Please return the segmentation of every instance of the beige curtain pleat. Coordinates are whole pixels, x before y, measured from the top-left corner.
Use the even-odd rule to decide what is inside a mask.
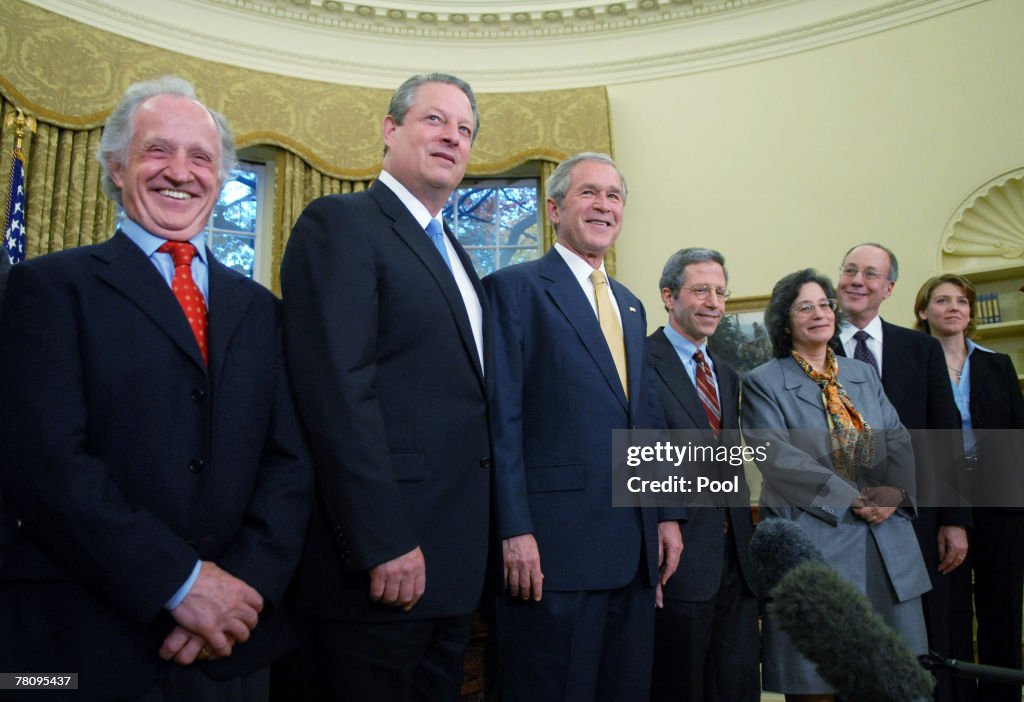
[[[117,207],[102,194],[99,175],[100,167],[93,157],[102,132],[99,128],[75,130],[40,122],[35,133],[26,133],[23,144],[26,161],[26,208],[27,254],[29,258],[47,253],[105,240],[112,235]],[[1,166],[3,170],[1,204],[6,209],[9,185],[8,181],[15,142],[15,131],[13,127],[0,127]],[[3,100],[2,117],[17,110],[9,101]]]

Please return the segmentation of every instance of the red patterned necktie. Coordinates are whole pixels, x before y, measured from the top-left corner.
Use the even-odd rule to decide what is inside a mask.
[[[699,350],[694,353],[693,358],[696,363],[696,387],[710,425],[716,437],[720,435],[721,425],[721,412],[718,398],[709,368],[702,352]]]
[[[171,288],[185,315],[197,342],[205,363],[207,362],[207,308],[202,294],[191,275],[191,262],[197,252],[194,246],[188,242],[167,241],[157,251],[171,255],[174,267],[174,275]]]

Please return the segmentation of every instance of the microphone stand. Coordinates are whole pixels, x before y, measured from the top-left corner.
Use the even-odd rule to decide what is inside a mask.
[[[919,656],[918,661],[926,670],[933,671],[942,670],[959,677],[969,677],[988,682],[1015,685],[1024,685],[1024,670],[976,664],[943,657],[933,651],[926,655]]]

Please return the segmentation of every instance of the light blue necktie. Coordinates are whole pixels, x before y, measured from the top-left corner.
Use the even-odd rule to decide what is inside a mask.
[[[440,222],[435,219],[431,219],[426,226],[426,231],[434,245],[436,247],[450,271],[452,267],[444,241],[444,235]]]

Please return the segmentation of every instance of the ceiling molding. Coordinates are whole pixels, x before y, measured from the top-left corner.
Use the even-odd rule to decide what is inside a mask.
[[[439,2],[421,1],[358,3],[333,0],[204,0],[209,3],[229,7],[236,10],[343,30],[403,36],[477,40],[540,38],[626,30],[708,17],[780,0],[629,0],[598,3],[574,1],[520,2]]]
[[[479,92],[512,92],[617,84],[695,73],[782,56],[883,31],[969,6],[985,0],[674,0],[634,0],[596,4],[576,1],[494,2],[481,14],[479,2],[418,2],[414,0],[360,4],[320,0],[78,0],[26,0],[35,5],[89,25],[162,48],[245,68],[314,80],[367,87],[392,88],[411,74],[428,70],[447,70],[469,80]],[[516,28],[515,12],[528,14],[531,20]],[[545,13],[559,13],[560,21],[545,21]],[[621,18],[608,8],[621,4]],[[433,22],[423,22],[424,12],[434,15]]]

